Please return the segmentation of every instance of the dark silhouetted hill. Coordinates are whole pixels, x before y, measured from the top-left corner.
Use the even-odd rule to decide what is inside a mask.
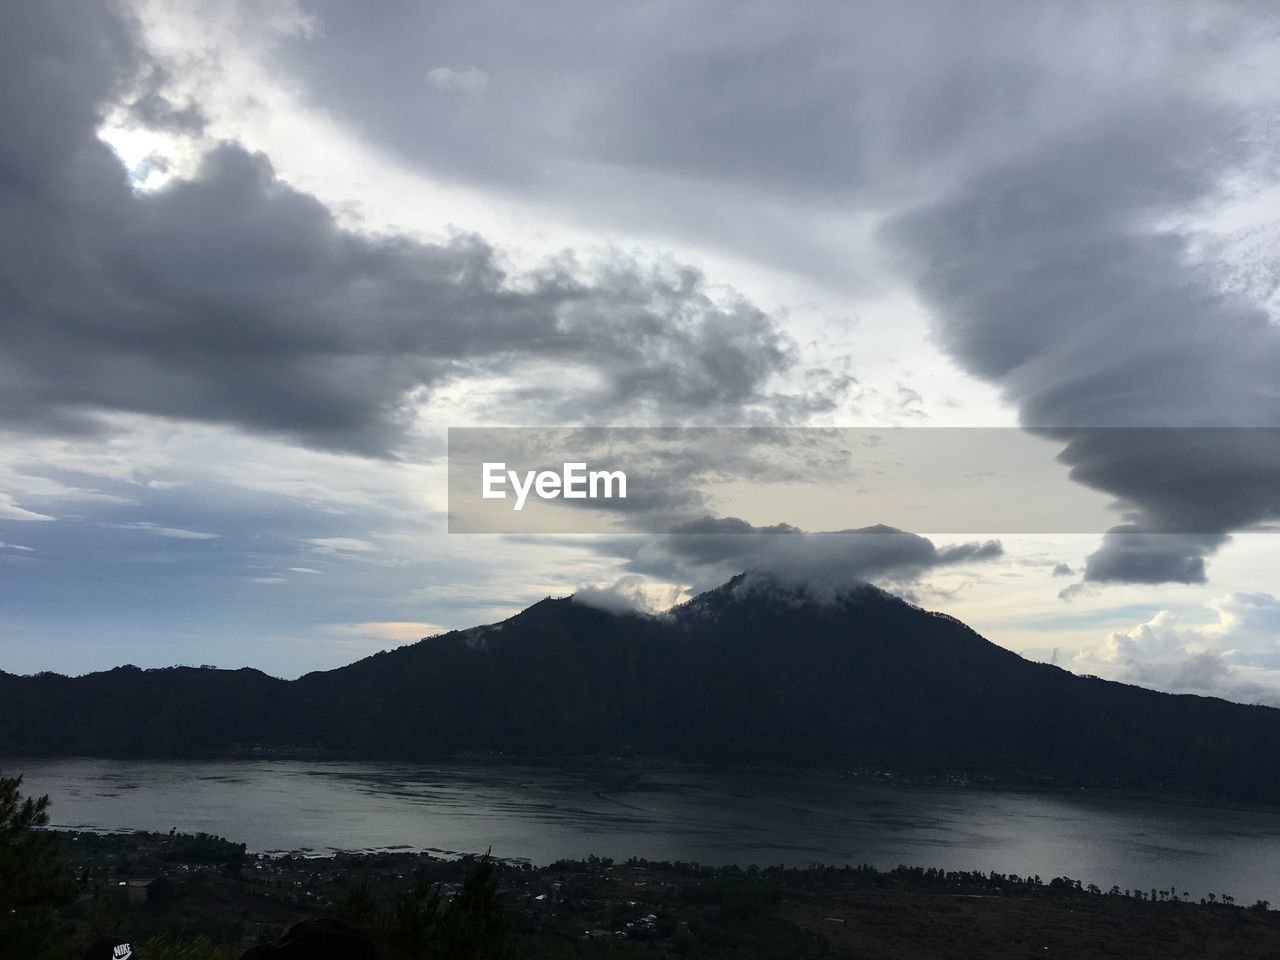
[[[1175,696],[1087,677],[1024,659],[987,641],[954,618],[925,611],[873,587],[860,587],[823,602],[767,578],[745,575],[659,617],[610,612],[571,599],[546,599],[502,623],[445,634],[328,671],[285,682],[251,670],[121,668],[82,677],[0,675],[0,755],[77,755],[173,757],[261,753],[383,759],[438,758],[466,751],[530,758],[640,754],[696,762],[877,768],[907,773],[957,773],[1082,785],[1185,790],[1280,802],[1280,710],[1193,696]]]

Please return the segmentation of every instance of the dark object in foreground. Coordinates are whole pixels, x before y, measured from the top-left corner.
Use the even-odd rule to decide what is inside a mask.
[[[90,945],[83,955],[84,960],[145,960],[136,954],[131,940],[117,936],[100,937]]]
[[[0,776],[0,957],[20,957],[24,960],[44,960],[66,956],[62,932],[56,918],[56,910],[74,900],[76,885],[63,870],[55,834],[49,833],[48,797],[24,797],[21,791],[22,777]]]
[[[321,917],[302,921],[293,925],[274,943],[255,946],[242,955],[242,960],[385,960],[387,955],[368,933],[338,918]]]

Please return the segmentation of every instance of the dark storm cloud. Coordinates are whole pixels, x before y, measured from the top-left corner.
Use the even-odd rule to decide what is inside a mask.
[[[1074,480],[1121,497],[1134,521],[1114,527],[1085,563],[1084,580],[1094,582],[1205,583],[1205,561],[1230,539],[1227,533],[1280,517],[1280,429],[1223,427],[1162,430],[1118,429],[1057,431],[1066,444],[1060,456]],[[1181,344],[1182,359],[1189,363],[1199,358],[1206,369],[1187,383],[1204,383],[1217,375],[1219,388],[1239,391],[1224,404],[1243,403],[1252,408],[1233,414],[1240,419],[1280,418],[1268,374],[1255,368],[1250,383],[1247,359],[1237,354],[1215,371],[1214,362],[1235,349],[1224,344],[1216,357],[1206,354],[1201,343],[1189,340]],[[1179,389],[1173,385],[1163,394],[1170,404],[1168,415],[1211,417],[1215,411],[1207,391],[1191,394],[1182,410],[1173,404]],[[1277,331],[1254,326],[1240,347],[1259,351],[1280,363]],[[1155,348],[1173,354],[1168,345]]]
[[[315,0],[304,6],[321,27],[282,48],[282,60],[306,81],[317,102],[341,111],[366,132],[417,161],[473,181],[533,186],[568,158],[790,193],[828,202],[833,189],[843,195],[883,189],[872,173],[890,173],[889,157],[915,162],[897,170],[897,177],[920,177],[919,161],[943,167],[962,149],[1041,122],[1033,111],[1055,82],[1035,65],[1045,50],[1105,37],[1057,16],[1064,6],[1037,11],[1015,2],[1002,5],[999,16],[978,20],[964,4],[931,4],[926,12],[889,2],[815,2],[805,17],[770,2],[679,4],[621,10],[579,0],[556,0],[534,8],[500,2],[383,0],[359,9],[338,0]],[[453,76],[480,70],[486,78],[483,101],[454,95],[433,79],[442,70]],[[1049,23],[1059,27],[1052,38],[1036,36]],[[944,73],[952,81],[941,90],[934,81]],[[530,149],[510,151],[513,138]],[[896,83],[875,83],[890,74]],[[388,99],[388,88],[405,95]]]
[[[1084,580],[1150,583],[1204,581],[1204,561],[1233,531],[1276,518],[1280,509],[1280,436],[1276,430],[1236,428],[1280,426],[1280,398],[1274,386],[1280,365],[1280,333],[1261,309],[1222,292],[1215,274],[1193,260],[1186,238],[1154,226],[1163,217],[1185,212],[1212,198],[1227,174],[1250,160],[1242,118],[1203,102],[1154,98],[1125,108],[1065,140],[1047,143],[966,183],[939,202],[903,216],[887,230],[931,307],[938,341],[966,370],[997,385],[1018,410],[1022,425],[1065,443],[1060,458],[1079,482],[1117,496],[1129,521],[1115,528],[1085,565]],[[1185,428],[1173,430],[1095,429],[1153,426]]]
[[[325,447],[381,454],[395,449],[413,401],[456,376],[518,373],[541,362],[563,365],[539,405],[535,386],[519,413],[585,420],[623,415],[677,421],[694,415],[740,417],[753,405],[788,410],[802,399],[768,397],[765,382],[794,363],[794,346],[770,316],[742,298],[714,293],[700,272],[677,264],[647,266],[622,257],[582,266],[568,255],[531,273],[512,273],[492,246],[471,235],[441,245],[357,234],[340,227],[326,206],[277,179],[267,159],[226,143],[208,154],[195,177],[149,194],[133,193],[118,159],[93,135],[104,105],[112,96],[131,91],[135,116],[153,115],[164,125],[200,124],[199,113],[156,98],[154,66],[142,59],[127,27],[105,15],[78,16],[81,5],[42,4],[8,8],[0,64],[0,96],[17,133],[0,142],[0,304],[3,426],[39,430],[93,429],[96,412],[125,411],[232,424]]]
[[[869,257],[850,249],[851,215],[925,196],[1021,144],[1082,124],[1120,90],[1152,83],[1177,88],[1212,70],[1227,45],[1254,26],[1241,5],[1116,5],[1094,1],[970,3],[815,0],[803,12],[765,0],[618,7],[578,0],[521,5],[492,0],[381,0],[370,5],[314,0],[305,5],[321,28],[285,45],[279,56],[312,100],[415,164],[455,179],[553,200],[586,222],[679,235],[842,284],[874,282]],[[437,69],[484,71],[483,98],[440,89],[429,79]]]
[[[966,370],[999,386],[1027,424],[1060,439],[1074,477],[1123,501],[1126,521],[1085,565],[1086,581],[1196,582],[1227,533],[1276,516],[1278,452],[1271,439],[1258,451],[1241,438],[1179,437],[1161,457],[1105,430],[1086,439],[1064,432],[1075,426],[1275,426],[1280,420],[1273,380],[1280,363],[1277,333],[1262,311],[1224,295],[1214,273],[1192,263],[1187,238],[1158,226],[1163,218],[1191,216],[1268,141],[1266,123],[1238,108],[1229,87],[1260,82],[1253,69],[1277,36],[1275,15],[1262,5],[1216,4],[995,3],[976,16],[971,4],[820,3],[803,19],[770,4],[643,7],[621,19],[577,0],[496,16],[492,4],[383,2],[378,19],[333,0],[310,4],[326,31],[289,47],[285,57],[319,103],[334,104],[365,132],[425,167],[475,182],[553,195],[586,219],[673,230],[793,269],[851,282],[863,258],[824,234],[820,211],[846,216],[917,206],[887,230],[935,315],[939,342]],[[429,91],[410,71],[438,65],[473,64],[487,76],[483,101]],[[777,209],[795,210],[803,235],[778,222]],[[622,176],[647,185],[644,191],[618,189]],[[423,95],[387,99],[388,86]]]
[[[1230,539],[1226,534],[1151,534],[1134,525],[1121,525],[1106,534],[1099,549],[1087,559],[1083,579],[1093,582],[1116,582],[1145,584],[1176,583],[1193,584],[1207,582],[1205,560]]]
[[[625,558],[627,571],[679,583],[692,583],[695,589],[712,587],[745,570],[767,573],[789,581],[827,585],[836,588],[870,580],[907,583],[938,567],[989,560],[1003,555],[999,541],[969,542],[940,548],[925,537],[883,525],[833,532],[806,532],[786,523],[758,527],[735,517],[705,517],[675,526],[668,534],[642,538],[602,538],[591,547],[598,552]]]

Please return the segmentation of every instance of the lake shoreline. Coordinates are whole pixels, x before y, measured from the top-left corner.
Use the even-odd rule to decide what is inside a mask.
[[[1280,819],[1273,808],[1125,791],[1066,791],[947,780],[681,765],[648,761],[642,764],[595,761],[536,765],[473,759],[465,763],[256,760],[184,762],[10,758],[0,762],[7,772],[28,774],[23,790],[52,797],[51,820],[57,827],[111,833],[173,828],[243,839],[256,852],[306,851],[309,856],[404,849],[459,855],[488,850],[511,862],[545,863],[594,855],[624,859],[632,856],[724,866],[872,865],[887,869],[903,863],[930,863],[946,869],[1034,874],[1049,865],[1076,878],[1150,889],[1175,881],[1198,894],[1229,888],[1243,897],[1280,901]]]

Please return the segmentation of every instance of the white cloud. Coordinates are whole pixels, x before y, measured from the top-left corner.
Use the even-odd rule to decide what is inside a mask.
[[[1215,695],[1237,700],[1280,704],[1280,603],[1280,599],[1268,593],[1233,593],[1210,600],[1205,606],[1216,618],[1206,623],[1188,622],[1173,611],[1164,610],[1130,629],[1111,632],[1098,646],[1078,652],[1072,664],[1078,670],[1171,692]]]
[[[363,539],[346,537],[330,537],[326,538],[312,538],[304,541],[312,546],[317,552],[327,554],[359,554],[376,552],[378,548],[375,544]]]
[[[1200,631],[1205,642],[1216,645],[1225,654],[1238,654],[1242,655],[1280,652],[1280,599],[1268,593],[1256,592],[1252,593],[1233,593],[1213,600],[1208,605],[1218,616],[1217,621]]]
[[[1280,706],[1280,672],[1230,664],[1219,653],[1207,652],[1185,653],[1166,660],[1154,662],[1131,661],[1117,679],[1142,686],[1174,693],[1186,693],[1216,696],[1231,700]]]
[[[0,493],[0,520],[37,521],[53,521],[54,517],[34,512],[20,507],[9,494]]]
[[[670,584],[657,582],[638,575],[625,575],[608,584],[579,585],[573,596],[575,602],[595,608],[618,613],[628,612],[655,613],[669,608],[685,597],[680,587]]]
[[[214,533],[195,531],[179,528],[161,526],[151,522],[137,521],[138,522],[115,523],[107,523],[102,525],[114,529],[144,532],[159,536],[178,539],[201,540],[219,539],[219,535]]]

